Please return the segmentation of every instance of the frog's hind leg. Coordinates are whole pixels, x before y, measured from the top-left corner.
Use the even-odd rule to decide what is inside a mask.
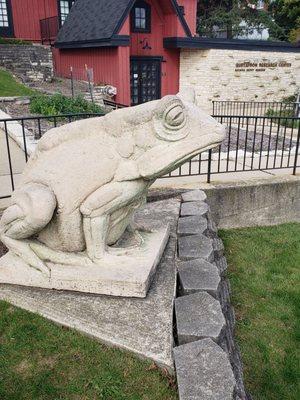
[[[31,248],[29,239],[40,231],[48,224],[52,217],[56,206],[56,199],[54,193],[45,185],[35,183],[31,183],[14,192],[12,198],[12,205],[5,210],[0,221],[0,238],[5,245],[14,253],[19,257],[23,259],[26,263],[44,273],[49,273],[48,269]]]
[[[96,261],[102,258],[106,254],[107,250],[108,235],[111,223],[111,216],[116,210],[120,210],[120,214],[124,213],[127,217],[128,211],[124,209],[145,191],[145,183],[141,180],[134,181],[116,182],[108,184],[100,188],[90,195],[81,206],[80,210],[83,215],[83,226],[86,243],[87,253],[92,260]],[[126,224],[119,227],[116,231],[114,241],[118,240],[126,228]],[[136,209],[133,206],[132,212]]]

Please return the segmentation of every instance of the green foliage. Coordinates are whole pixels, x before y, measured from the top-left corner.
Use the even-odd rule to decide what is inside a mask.
[[[287,41],[296,42],[300,40],[300,0],[274,0],[270,2],[268,10],[271,16],[274,21],[274,28],[271,27],[270,32],[271,36],[281,40]]]
[[[250,7],[249,1],[245,0],[204,0],[202,1],[198,1],[198,33],[201,35],[207,35],[213,37],[216,28],[224,32],[229,39],[245,33],[251,34],[255,30],[261,31],[272,23],[270,16],[263,10],[258,10],[254,7]],[[247,23],[247,32],[245,32],[245,28],[239,24],[243,22]],[[256,5],[258,1],[251,1],[251,5]]]
[[[289,128],[298,128],[299,126],[299,120],[284,119],[286,118],[290,118],[295,117],[292,110],[290,109],[278,111],[272,110],[274,109],[271,109],[267,110],[266,115],[268,117],[280,117],[279,119],[273,118],[272,120],[274,124],[280,124],[281,126],[285,126]]]
[[[21,96],[30,96],[35,94],[36,92],[29,88],[28,88],[20,83],[18,83],[10,73],[4,70],[0,70],[0,97]]]
[[[270,0],[266,1],[266,9],[255,9],[258,1],[254,0],[250,2],[246,0],[198,0],[198,34],[214,37],[216,34],[216,29],[223,31],[229,39],[244,34],[251,33],[255,30],[259,32],[268,27],[271,40],[278,40],[296,42],[300,40],[300,0]],[[247,31],[240,23],[246,23]]]
[[[299,339],[300,323],[300,224],[295,223],[269,227],[249,228],[223,231],[219,232],[224,242],[229,268],[229,275],[232,291],[232,299],[236,314],[237,322],[236,333],[242,354],[246,387],[255,400],[300,400],[300,378],[299,374],[300,352]]]
[[[283,97],[281,101],[287,106],[283,105],[282,109],[278,111],[272,110],[274,109],[268,109],[266,113],[267,118],[268,117],[275,117],[277,116],[282,118],[278,119],[273,119],[274,124],[280,124],[281,126],[285,126],[291,128],[298,128],[300,124],[298,120],[283,119],[286,118],[291,118],[296,116],[294,112],[295,107],[291,107],[291,103],[296,103],[298,95],[297,92],[294,95]]]
[[[4,302],[0,302],[0,399],[11,400],[57,400],[61,399],[72,400],[80,399],[119,400],[178,400],[177,393],[173,380],[150,363],[139,359],[130,353],[102,345],[98,342],[82,335],[75,331],[57,325],[35,314],[23,311]]]
[[[103,109],[97,105],[85,100],[80,95],[74,98],[70,98],[58,93],[54,95],[50,96],[42,95],[36,96],[32,98],[30,106],[30,111],[33,113],[47,116],[54,115],[66,114],[89,113],[103,113]]]
[[[32,44],[32,42],[26,41],[20,39],[10,38],[6,38],[0,37],[0,44],[7,44],[24,45],[28,45]]]

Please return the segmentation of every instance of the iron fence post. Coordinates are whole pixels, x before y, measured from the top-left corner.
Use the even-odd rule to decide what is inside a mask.
[[[297,164],[298,156],[299,147],[300,137],[300,120],[299,123],[298,130],[297,141],[295,153],[295,157],[293,171],[293,175],[296,175]]]
[[[211,181],[211,169],[212,153],[212,149],[209,150],[208,159],[208,166],[207,179],[207,183],[210,183]]]

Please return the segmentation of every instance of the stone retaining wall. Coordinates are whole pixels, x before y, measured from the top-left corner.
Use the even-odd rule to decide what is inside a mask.
[[[4,45],[0,45],[0,66],[5,68],[22,77],[26,81],[51,81],[53,77],[53,61],[51,48],[47,46],[37,45],[10,45],[6,44]]]
[[[227,267],[223,244],[217,235],[217,229],[211,217],[210,210],[206,202],[206,196],[204,192],[198,190],[182,194],[181,214],[178,224],[178,269],[179,285],[178,292],[179,296],[175,300],[176,334],[177,347],[174,348],[174,354],[180,400],[209,400],[213,399],[232,400],[246,400],[251,398],[246,394],[243,381],[243,369],[239,349],[234,340],[235,317],[233,309],[230,303],[230,286],[225,274]]]
[[[212,112],[212,106],[211,102],[214,100],[259,101],[278,101],[286,96],[293,95],[299,87],[300,73],[300,54],[289,52],[273,52],[237,50],[225,50],[221,49],[199,50],[194,49],[192,50],[181,50],[180,69],[180,87],[191,85],[196,89],[197,104],[210,113]]]
[[[225,229],[256,226],[267,226],[291,222],[300,222],[300,175],[295,176],[283,176],[266,179],[254,180],[246,182],[227,183],[214,185],[213,184],[205,189],[208,199],[214,221],[220,229]]]

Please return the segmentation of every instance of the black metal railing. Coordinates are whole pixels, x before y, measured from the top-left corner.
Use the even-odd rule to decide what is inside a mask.
[[[52,17],[40,20],[40,24],[41,38],[42,44],[48,44],[52,45],[55,41],[59,30],[59,20],[58,16],[54,16]]]
[[[242,101],[213,101],[213,115],[223,116],[224,118],[230,116],[235,116],[254,117],[247,122],[251,125],[257,124],[259,127],[263,123],[268,126],[270,125],[271,119],[267,120],[263,118],[257,121],[255,118],[258,117],[280,117],[284,118],[287,117],[296,118],[300,117],[300,102],[264,102]],[[231,118],[232,123],[239,121]]]
[[[218,148],[202,153],[165,177],[170,178],[204,175],[209,183],[212,176],[217,174],[275,170],[282,169],[290,169],[294,175],[299,167],[300,117],[262,117],[231,115],[215,115],[213,117],[226,126],[226,138]],[[9,198],[19,178],[34,146],[33,142],[41,137],[49,129],[75,120],[103,115],[104,114],[83,114],[60,115],[45,117],[29,117],[0,120],[0,178],[0,199]],[[11,129],[14,129],[14,138],[12,139]],[[19,140],[18,146],[14,143]],[[257,121],[252,124],[253,120]]]
[[[213,115],[219,122],[226,125],[226,136],[224,141],[218,148],[202,153],[165,177],[163,178],[206,175],[208,184],[211,180],[211,176],[215,174],[232,173],[255,171],[262,171],[284,169],[291,169],[295,176],[299,161],[300,118],[284,117],[262,117],[226,115]],[[252,124],[252,119],[256,119],[256,123]],[[257,122],[262,119],[261,124]],[[269,118],[271,122],[267,125]]]

